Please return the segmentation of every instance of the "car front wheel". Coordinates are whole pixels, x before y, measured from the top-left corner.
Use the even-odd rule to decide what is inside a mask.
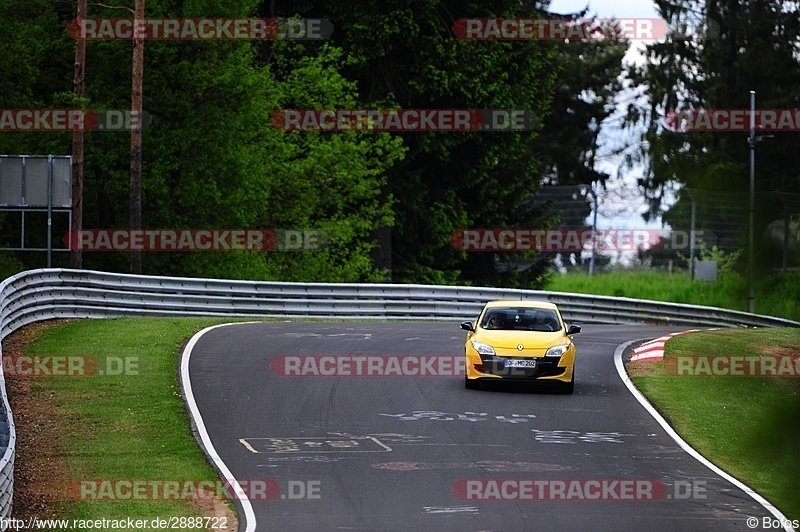
[[[574,367],[572,375],[570,382],[564,383],[559,383],[559,389],[560,393],[565,394],[573,394],[574,390],[574,381],[575,383],[574,374]]]

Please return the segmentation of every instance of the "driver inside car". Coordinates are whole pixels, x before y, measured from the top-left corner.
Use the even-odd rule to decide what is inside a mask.
[[[493,314],[490,318],[487,324],[487,329],[503,329],[503,320],[499,314]]]

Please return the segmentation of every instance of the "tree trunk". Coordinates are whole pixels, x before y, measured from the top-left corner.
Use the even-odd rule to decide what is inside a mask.
[[[142,226],[142,101],[144,38],[134,38],[132,69],[131,120],[132,125],[131,132],[130,194],[130,231],[140,230]],[[131,273],[142,274],[142,251],[132,249],[130,257],[130,267]],[[135,21],[144,19],[145,5],[145,0],[136,0],[134,17]]]
[[[72,194],[71,227],[73,231],[80,231],[82,227],[82,212],[84,161],[84,133],[82,129],[73,130],[72,155]],[[83,98],[85,91],[85,70],[86,40],[78,38],[76,42],[76,48],[74,70],[74,94],[77,99]],[[77,242],[70,241],[70,268],[82,269],[82,252],[77,247]],[[77,0],[77,18],[82,19],[87,17],[87,0]],[[71,237],[77,233],[70,232]]]

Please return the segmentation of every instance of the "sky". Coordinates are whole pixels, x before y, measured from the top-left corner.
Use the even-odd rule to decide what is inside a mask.
[[[655,5],[652,1],[644,0],[639,1],[621,0],[553,0],[550,5],[550,11],[560,13],[566,13],[579,11],[584,8],[588,3],[589,9],[589,15],[595,14],[600,17],[606,18],[615,17],[658,17]]]
[[[604,157],[601,147],[599,160],[596,164],[596,170],[608,173],[611,177],[607,182],[607,192],[600,194],[602,202],[598,210],[598,229],[639,228],[662,229],[661,220],[657,219],[647,223],[641,218],[641,213],[645,208],[644,198],[636,183],[636,178],[642,175],[642,168],[633,168],[620,177],[617,172],[622,158]],[[588,6],[588,15],[603,18],[659,18],[655,4],[649,0],[636,1],[616,0],[552,0],[548,10],[557,13],[570,13],[580,11]],[[616,113],[604,123],[599,140],[600,145],[619,145],[626,136],[618,128],[625,105],[620,105]],[[640,63],[645,60],[639,50],[647,43],[643,41],[633,41],[624,59],[626,63]],[[629,257],[624,257],[622,262],[628,262]],[[627,99],[623,93],[619,100]],[[586,221],[591,224],[591,215]]]
[[[644,200],[636,185],[636,178],[641,175],[641,169],[632,169],[623,177],[617,177],[617,169],[620,163],[620,158],[600,158],[595,169],[611,174],[611,178],[607,183],[608,193],[598,212],[598,228],[661,228],[660,219],[646,224],[640,214],[644,205]],[[553,0],[549,8],[552,13],[570,13],[579,11],[589,6],[587,15],[602,18],[659,18],[655,5],[652,1],[600,0]],[[614,127],[621,121],[622,105],[612,118],[605,123],[599,141],[603,145],[619,145],[623,137],[622,133]],[[644,41],[633,41],[624,61],[628,63],[645,61],[643,57],[637,50],[645,45]]]
[[[660,18],[656,9],[655,3],[649,0],[633,1],[627,0],[553,0],[550,5],[550,11],[558,13],[571,13],[580,11],[588,6],[589,10],[587,14],[591,16],[595,15],[601,18]],[[641,43],[633,42],[625,61],[640,61],[642,56],[635,51]]]

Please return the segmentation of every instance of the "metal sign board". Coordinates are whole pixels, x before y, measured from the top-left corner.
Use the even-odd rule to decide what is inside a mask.
[[[70,208],[72,204],[71,190],[72,160],[71,156],[10,156],[0,155],[0,206],[15,207],[39,207]]]

